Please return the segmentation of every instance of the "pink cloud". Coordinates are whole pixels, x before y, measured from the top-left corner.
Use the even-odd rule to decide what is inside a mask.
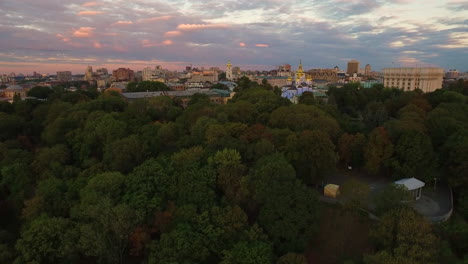
[[[112,24],[115,25],[130,25],[134,23],[131,21],[118,21]]]
[[[77,38],[88,38],[92,36],[94,32],[95,28],[89,27],[80,27],[79,29],[74,31],[72,35]]]
[[[109,33],[104,33],[101,35],[110,36],[119,36],[119,33],[115,33],[111,32]]]
[[[128,48],[124,46],[120,45],[116,45],[111,48],[115,51],[121,52],[125,52],[128,51]]]
[[[259,47],[269,47],[269,45],[267,44],[257,44],[254,46]]]
[[[182,32],[178,31],[169,31],[165,33],[164,36],[167,37],[171,37],[178,36],[182,34]]]
[[[139,23],[146,23],[158,21],[165,21],[173,18],[173,16],[162,16],[158,17],[154,17],[142,19],[138,20]]]
[[[93,43],[93,47],[97,49],[99,49],[103,47],[103,45],[99,42],[97,41]]]
[[[244,47],[247,45],[245,43],[241,42],[239,44],[240,47]]]
[[[101,5],[100,3],[96,2],[92,1],[94,2],[87,2],[82,4],[81,6],[84,7],[91,7]]]
[[[165,40],[159,43],[160,42],[152,42],[148,40],[144,39],[146,40],[142,40],[141,45],[142,43],[142,47],[152,47],[168,45],[172,45],[173,43],[173,41],[169,40]]]
[[[65,36],[61,34],[57,34],[56,37],[61,39],[62,41],[66,42],[70,42],[71,40],[70,38]]]
[[[227,28],[230,26],[226,24],[181,24],[179,25],[178,25],[177,29],[182,30],[190,31],[194,30],[211,29],[218,29]]]
[[[77,14],[80,16],[93,15],[103,14],[105,12],[99,11],[81,11]]]

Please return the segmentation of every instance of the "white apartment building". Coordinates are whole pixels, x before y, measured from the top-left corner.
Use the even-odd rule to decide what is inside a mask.
[[[384,87],[392,87],[402,89],[405,91],[412,91],[418,89],[422,90],[424,92],[432,92],[438,89],[442,88],[442,85],[444,73],[444,69],[440,68],[383,68],[384,78]]]

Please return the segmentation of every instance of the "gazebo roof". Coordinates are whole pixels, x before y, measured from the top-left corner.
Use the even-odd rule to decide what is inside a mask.
[[[397,181],[395,181],[395,184],[403,185],[409,190],[413,190],[421,188],[425,186],[425,183],[415,178],[405,178]]]

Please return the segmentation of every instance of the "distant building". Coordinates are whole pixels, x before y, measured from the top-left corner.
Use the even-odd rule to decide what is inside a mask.
[[[369,80],[363,81],[360,82],[362,87],[365,88],[371,88],[375,85],[377,84],[381,84],[383,83],[382,79],[377,79],[373,80]]]
[[[145,68],[144,68],[142,72],[142,80],[144,81],[148,81],[152,80],[152,77],[154,73],[153,69],[152,69],[149,67]]]
[[[93,73],[92,66],[89,66],[88,64],[86,71],[85,70],[85,75],[84,80],[89,81],[93,80]]]
[[[96,70],[96,74],[100,76],[103,75],[108,75],[108,70],[105,68],[100,68]]]
[[[338,71],[338,67],[336,67],[332,69],[312,69],[307,72],[311,77],[314,80],[325,80],[329,82],[335,83],[338,79],[338,74],[337,76]]]
[[[370,64],[368,64],[365,66],[364,75],[367,76],[371,76],[371,68]]]
[[[283,64],[285,65],[280,65],[278,68],[276,75],[282,77],[286,77],[291,76],[291,65],[289,64]]]
[[[135,78],[134,71],[130,69],[126,68],[120,68],[118,69],[113,71],[113,78],[117,81],[133,81]]]
[[[22,87],[23,86],[16,85],[15,81],[13,84],[9,86],[3,91],[5,99],[6,97],[8,101],[11,102],[13,101],[15,95],[18,96],[22,97],[20,98],[25,98],[26,96],[27,90]]]
[[[455,79],[459,77],[459,73],[458,70],[454,69],[450,69],[447,73],[446,71],[446,78],[453,79]]]
[[[190,82],[201,82],[206,83],[204,82],[217,83],[218,81],[218,72],[216,71],[202,71],[200,72],[193,72],[191,77]]]
[[[359,77],[355,72],[353,75],[348,77],[348,82],[350,83],[354,83],[361,82],[362,78],[363,77]]]
[[[57,72],[57,80],[63,82],[68,82],[72,80],[72,73],[69,71],[59,71],[61,72]]]
[[[232,65],[228,59],[228,62],[226,66],[226,78],[228,81],[232,81],[234,80],[233,75],[232,69]]]
[[[422,189],[425,185],[425,183],[415,178],[406,178],[393,182],[397,185],[404,186],[404,189],[408,192],[409,196],[409,200],[419,200],[422,196]]]
[[[442,88],[443,77],[444,75],[444,70],[441,68],[386,68],[383,70],[384,76],[384,87],[393,87],[401,89],[405,91],[412,91],[418,89],[422,90],[424,92],[431,92],[436,90]]]
[[[347,67],[347,74],[351,75],[355,73],[358,74],[359,72],[359,61],[355,60],[352,60],[348,62]]]
[[[122,96],[126,99],[130,101],[141,99],[148,99],[153,97],[164,96],[168,96],[172,98],[176,97],[176,98],[180,99],[182,107],[187,107],[189,101],[194,94],[203,94],[207,95],[212,103],[219,104],[225,104],[228,100],[232,98],[233,93],[229,91],[222,90],[216,89],[189,89],[182,91],[166,91],[144,92],[126,93],[122,93]]]

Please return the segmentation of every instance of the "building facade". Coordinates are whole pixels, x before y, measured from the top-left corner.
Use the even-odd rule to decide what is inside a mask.
[[[370,64],[367,64],[365,67],[364,71],[364,75],[367,76],[371,76],[371,68]]]
[[[308,73],[311,77],[312,79],[317,80],[325,80],[329,82],[336,83],[338,79],[338,74],[337,76],[338,70],[337,66],[336,68],[330,69],[312,69],[308,71]]]
[[[135,78],[134,71],[130,69],[126,68],[120,68],[118,69],[113,71],[113,78],[117,81],[133,81]]]
[[[68,82],[72,80],[72,73],[69,71],[59,71],[61,72],[57,72],[57,80],[63,82]]]
[[[234,80],[233,76],[232,65],[228,59],[228,62],[226,66],[226,78],[228,81],[232,81]]]
[[[386,68],[383,70],[384,76],[384,87],[393,87],[401,89],[405,91],[412,91],[418,89],[422,90],[424,92],[432,92],[438,89],[442,88],[443,77],[444,75],[444,69],[440,68]]]
[[[454,69],[450,69],[446,74],[446,78],[453,79],[455,79],[459,77],[459,73],[458,70]]]
[[[93,71],[92,66],[87,66],[87,70],[86,68],[84,79],[87,81],[89,81],[93,80]]]
[[[347,67],[347,74],[351,75],[355,73],[358,74],[359,72],[359,63],[360,65],[359,61],[355,60],[352,60],[348,62]]]

